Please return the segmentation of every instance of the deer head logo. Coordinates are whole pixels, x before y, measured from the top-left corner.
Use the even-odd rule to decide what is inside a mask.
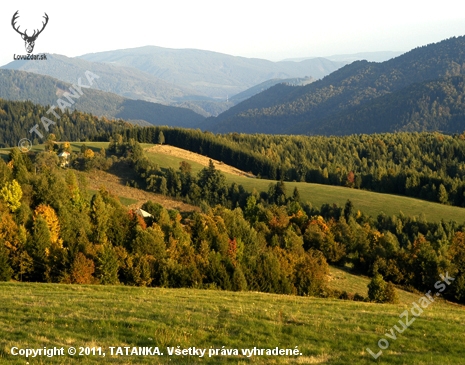
[[[30,36],[27,35],[27,28],[24,32],[24,33],[19,31],[19,26],[16,27],[16,21],[19,17],[18,12],[17,10],[13,16],[11,23],[14,30],[22,36],[22,38],[25,42],[25,46],[27,53],[31,53],[33,51],[35,44],[35,42],[40,33],[44,30],[47,24],[49,19],[48,15],[44,12],[45,16],[42,17],[45,18],[45,22],[42,22],[43,26],[41,30],[36,29],[32,35]]]

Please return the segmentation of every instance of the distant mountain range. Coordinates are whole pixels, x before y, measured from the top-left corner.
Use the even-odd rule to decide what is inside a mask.
[[[234,95],[271,79],[282,79],[311,77],[315,79],[321,78],[346,64],[346,62],[331,61],[321,58],[312,59],[301,62],[272,62],[267,60],[238,57],[207,51],[188,49],[177,50],[151,46],[138,48],[97,53],[73,58],[54,54],[48,55],[48,62],[32,61],[14,61],[1,68],[14,69],[50,76],[63,81],[74,83],[87,69],[100,76],[96,84],[98,89],[117,94],[130,99],[137,99],[190,109],[204,116],[215,116],[226,110],[234,104]]]
[[[363,52],[352,54],[332,55],[334,56],[323,57],[331,61],[349,63],[360,60],[365,60],[371,62],[383,62],[401,55],[404,52],[382,51],[376,52]],[[293,61],[298,62],[310,59],[313,57],[304,57],[302,58],[293,58],[283,60],[285,61]]]
[[[324,57],[332,61],[338,62],[342,62],[351,63],[355,61],[364,60],[371,62],[384,62],[391,59],[399,56],[403,54],[404,52],[381,51],[383,52],[364,52],[352,54],[335,55]]]
[[[465,129],[465,108],[462,101],[465,97],[462,77],[465,73],[465,37],[458,37],[415,49],[400,56],[381,63],[357,61],[343,67],[320,80],[304,86],[293,86],[278,84],[240,103],[214,118],[207,118],[201,128],[217,132],[267,133],[278,134],[339,134],[389,132],[404,130],[440,130],[451,133]]]
[[[172,49],[152,46],[88,54],[79,57],[87,61],[114,64],[128,67],[132,67],[157,77],[169,83],[196,90],[200,94],[213,98],[225,99],[265,81],[278,78],[282,79],[311,76],[316,79],[322,78],[346,64],[346,62],[329,61],[323,58],[315,58],[299,62],[284,61],[274,62],[262,59],[239,57],[215,52],[192,49]]]
[[[101,63],[89,62],[79,58],[70,58],[65,56],[54,54],[48,54],[46,62],[42,61],[14,61],[2,67],[4,69],[11,69],[20,70],[53,77],[66,82],[73,83],[88,70],[99,76],[95,81],[97,88],[103,91],[111,92],[127,98],[137,99],[166,104],[173,102],[188,95],[196,95],[194,90],[170,84],[165,81],[150,74],[142,72],[138,69],[109,64]]]

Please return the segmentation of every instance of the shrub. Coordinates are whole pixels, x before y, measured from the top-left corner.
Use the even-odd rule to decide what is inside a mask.
[[[395,304],[399,302],[399,297],[394,285],[390,282],[388,282],[386,286],[385,293],[385,302],[388,303]]]
[[[377,273],[372,279],[368,285],[368,297],[371,302],[384,303],[398,303],[399,300],[398,295],[393,284],[391,282],[387,283],[384,280],[381,274]]]
[[[236,266],[236,267],[233,274],[232,281],[232,289],[235,291],[246,291],[247,289],[247,282],[244,274],[240,266]]]

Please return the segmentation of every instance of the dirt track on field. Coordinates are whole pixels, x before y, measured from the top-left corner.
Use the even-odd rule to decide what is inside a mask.
[[[204,166],[208,166],[210,158],[199,154],[176,147],[168,145],[155,145],[155,146],[145,149],[145,151],[168,155],[188,160],[195,162]],[[223,172],[239,176],[255,177],[253,174],[242,171],[236,168],[213,159],[210,159],[213,161],[215,168]]]

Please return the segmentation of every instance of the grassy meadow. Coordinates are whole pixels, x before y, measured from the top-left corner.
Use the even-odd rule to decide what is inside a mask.
[[[399,315],[421,296],[408,293],[401,295],[401,304],[394,305],[246,292],[239,293],[207,290],[185,289],[142,288],[122,286],[88,286],[8,282],[0,284],[0,364],[26,364],[26,358],[9,354],[11,347],[27,348],[60,347],[101,347],[106,356],[84,356],[40,357],[28,360],[30,364],[191,364],[195,363],[214,364],[412,364],[465,364],[465,346],[463,342],[465,320],[464,307],[439,301],[429,306],[404,333],[397,335],[397,340],[390,340],[390,347],[375,361],[365,349],[369,347],[375,354],[379,351],[377,343],[399,320]],[[267,348],[298,348],[302,356],[208,356],[208,348],[238,349]],[[158,346],[164,356],[111,356],[109,346]],[[168,356],[167,346],[185,348],[194,347],[207,350],[206,356]],[[336,270],[333,274],[343,274]]]

